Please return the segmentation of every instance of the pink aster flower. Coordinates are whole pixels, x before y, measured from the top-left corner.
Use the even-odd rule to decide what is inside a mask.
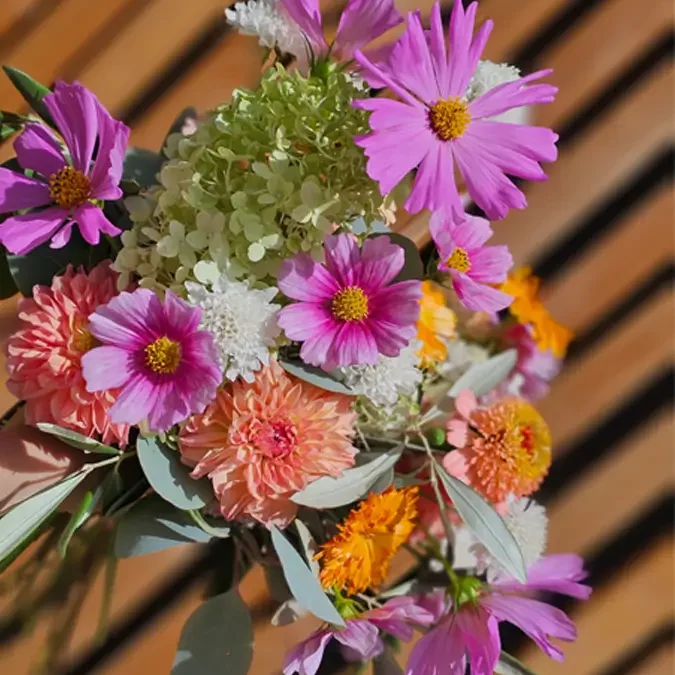
[[[329,45],[324,36],[320,9],[318,0],[280,0],[286,11],[297,24],[308,40],[315,56],[325,56],[329,52],[339,60],[350,60],[356,50],[363,47],[391,28],[403,22],[402,18],[395,8],[393,0],[349,0],[342,13],[333,45]]]
[[[298,302],[281,309],[277,320],[289,339],[303,342],[300,355],[304,362],[330,370],[340,366],[376,363],[379,354],[396,357],[416,334],[416,323],[420,313],[421,282],[414,280],[391,283],[404,265],[404,250],[384,236],[366,240],[361,250],[351,234],[327,236],[324,244],[326,265],[317,264],[309,255],[303,253],[283,262],[280,269],[278,284],[281,291]]]
[[[440,4],[435,2],[431,16],[431,30],[427,33],[422,27],[419,12],[409,14],[407,29],[393,49],[386,68],[379,68],[358,50],[354,56],[367,80],[386,84],[401,100],[378,98],[355,101],[353,105],[372,111],[370,119],[371,134],[356,139],[368,158],[367,172],[378,183],[383,194],[388,194],[412,169],[418,169],[412,190],[403,207],[414,214],[425,208],[432,210],[463,210],[454,174],[456,168],[463,178],[470,195],[491,220],[503,218],[510,208],[525,208],[525,195],[508,179],[507,174],[531,180],[545,180],[546,176],[539,163],[555,161],[557,135],[547,128],[515,124],[489,119],[514,108],[552,101],[558,89],[546,84],[528,85],[551,72],[539,71],[516,81],[503,83],[468,103],[464,96],[492,28],[488,20],[473,39],[473,33],[477,4],[473,2],[465,12],[461,1],[453,4],[447,50],[443,33]]]
[[[47,208],[7,218],[0,225],[0,242],[14,254],[25,254],[51,237],[51,248],[61,248],[68,242],[75,221],[85,241],[92,245],[98,244],[101,232],[115,236],[122,231],[109,221],[96,201],[119,199],[123,195],[119,186],[129,131],[127,126],[111,117],[92,92],[78,83],[68,84],[61,82],[43,100],[66,144],[68,156],[55,135],[43,124],[29,123],[13,144],[21,168],[32,170],[39,175],[32,177],[0,167],[0,214],[46,206]],[[98,148],[93,163],[94,147]]]
[[[512,296],[492,287],[505,281],[509,269],[513,264],[513,260],[506,246],[485,246],[485,242],[493,235],[488,220],[464,214],[449,217],[438,211],[433,214],[430,221],[430,231],[440,256],[439,269],[449,272],[455,292],[464,306],[473,311],[497,312],[509,306],[513,300]]]
[[[317,630],[304,641],[298,644],[286,657],[283,669],[283,675],[315,675],[320,666],[326,646],[333,639],[340,643],[342,656],[348,661],[370,661],[384,652],[384,643],[380,635],[380,631],[407,642],[411,640],[413,635],[413,626],[427,626],[434,622],[434,616],[428,611],[415,602],[414,598],[402,596],[390,600],[381,607],[367,611],[357,617],[345,621],[346,626],[342,629],[328,625]]]
[[[526,634],[550,657],[558,661],[564,660],[561,650],[552,643],[550,637],[570,642],[576,640],[576,627],[563,611],[544,602],[528,597],[534,591],[549,591],[584,600],[590,596],[591,588],[581,583],[586,577],[581,557],[570,554],[544,556],[528,568],[527,583],[523,584],[504,576],[488,586],[474,580],[475,601],[468,600],[456,610],[442,592],[424,598],[420,603],[441,619],[439,623],[417,643],[411,653],[405,675],[435,675],[442,672],[448,675],[465,675],[468,656],[472,675],[492,675],[499,659],[501,644],[498,628],[499,621],[507,621],[517,626]]]
[[[355,415],[350,397],[326,391],[290,376],[273,360],[270,366],[259,370],[253,383],[239,380],[219,391],[216,398],[203,415],[194,416],[181,431],[179,446],[183,461],[194,468],[191,475],[195,478],[207,476],[211,479],[222,515],[229,520],[253,519],[264,524],[285,527],[294,519],[298,509],[291,496],[322,476],[340,476],[345,469],[354,465],[354,457],[357,452],[351,441]]]
[[[202,309],[193,307],[167,290],[163,303],[150,289],[138,289],[132,293],[123,292],[89,316],[89,331],[103,346],[96,347],[82,357],[83,373],[89,393],[119,387],[120,392],[116,402],[109,411],[110,419],[117,423],[136,424],[146,419],[151,430],[162,431],[187,418],[190,414],[203,411],[214,398],[222,378],[217,349],[209,332],[198,329]]]
[[[87,326],[89,315],[116,295],[117,275],[105,261],[88,273],[81,269],[76,270],[69,266],[63,275],[55,277],[51,287],[35,285],[32,299],[22,299],[19,304],[19,318],[23,325],[6,343],[8,381],[6,386],[17,398],[25,400],[25,421],[32,425],[41,422],[53,423],[90,437],[100,437],[104,443],[126,444],[129,427],[125,424],[113,424],[108,414],[120,391],[109,387],[91,394],[86,388],[81,369],[81,358],[94,347],[95,341]]]

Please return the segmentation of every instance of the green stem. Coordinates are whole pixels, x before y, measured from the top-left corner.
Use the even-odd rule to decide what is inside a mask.
[[[197,510],[189,510],[188,513],[195,523],[204,531],[214,537],[225,539],[230,538],[232,531],[227,528],[227,534],[225,531],[226,528],[216,528],[212,526],[206,521],[201,513]]]

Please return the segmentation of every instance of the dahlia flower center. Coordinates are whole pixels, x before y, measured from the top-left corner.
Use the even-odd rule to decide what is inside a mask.
[[[460,247],[455,247],[451,255],[447,260],[446,263],[448,267],[462,273],[466,273],[470,271],[471,267],[471,263],[467,251]]]
[[[341,290],[334,295],[331,304],[331,312],[336,319],[349,322],[356,321],[360,321],[368,317],[369,313],[369,305],[367,296],[361,288],[356,286],[350,286]]]
[[[91,183],[89,178],[80,171],[70,166],[65,166],[56,173],[51,175],[49,179],[49,191],[51,199],[60,206],[68,209],[76,207],[86,202],[89,198],[91,194]]]
[[[161,374],[171,374],[175,372],[181,360],[181,347],[179,343],[170,339],[165,336],[162,336],[144,348],[145,357],[145,364],[151,371]]]
[[[273,459],[284,458],[294,450],[297,440],[297,428],[289,418],[284,417],[265,422],[255,436],[255,443],[257,448],[266,455]]]
[[[461,137],[465,132],[471,121],[471,113],[470,115],[468,104],[459,97],[451,97],[444,100],[439,100],[429,111],[429,121],[432,129],[441,140],[448,141]]]
[[[71,348],[80,353],[85,353],[91,350],[96,345],[96,341],[94,337],[84,325],[75,325],[71,338]]]

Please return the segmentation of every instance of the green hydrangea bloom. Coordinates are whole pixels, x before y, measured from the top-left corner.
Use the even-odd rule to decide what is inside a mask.
[[[166,149],[170,158],[161,169],[160,185],[128,205],[133,225],[115,264],[124,285],[132,272],[142,277],[141,286],[180,289],[187,278],[199,277],[203,260],[236,277],[252,277],[267,283],[274,279],[281,261],[303,250],[320,259],[322,239],[338,223],[343,224],[362,217],[368,234],[372,221],[386,219],[388,205],[374,182],[366,175],[363,151],[354,144],[353,136],[367,132],[367,112],[352,107],[352,101],[369,95],[359,78],[341,71],[337,66],[320,77],[290,73],[278,65],[266,72],[256,91],[236,90],[230,103],[216,108],[191,136],[173,135]]]

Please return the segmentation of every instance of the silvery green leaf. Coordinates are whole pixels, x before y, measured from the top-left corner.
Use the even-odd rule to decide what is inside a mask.
[[[510,349],[479,363],[475,364],[456,381],[447,394],[451,397],[456,397],[464,390],[471,390],[478,397],[486,395],[502,382],[511,372],[516,364],[518,356],[516,349]]]
[[[319,618],[330,623],[344,628],[344,621],[327,596],[316,578],[301,556],[275,525],[271,529],[271,536],[273,545],[281,563],[286,581],[293,595],[300,605]]]
[[[386,591],[379,593],[378,596],[380,598],[390,598],[405,595],[412,591],[419,583],[416,579],[412,579],[404,582]]]
[[[381,474],[370,487],[370,492],[377,494],[379,494],[383,492],[394,483],[395,474],[393,466],[386,471]]]
[[[303,522],[296,518],[294,523],[299,535],[300,539],[308,565],[316,578],[318,579],[320,570],[320,566],[314,557],[318,550],[316,543],[311,533],[307,527]]]
[[[211,537],[192,521],[188,514],[176,508],[157,495],[149,495],[136,504],[120,518],[115,535],[115,555],[120,558],[134,557],[148,554],[178,545],[197,542],[202,543],[209,541]]]
[[[86,453],[93,453],[115,455],[120,454],[120,450],[99,442],[86,436],[51,423],[38,422],[37,427],[42,431],[57,438],[69,446],[82,450]]]
[[[298,504],[315,508],[334,508],[355,502],[362,497],[367,494],[380,477],[394,467],[400,456],[403,449],[403,444],[383,454],[366,464],[345,470],[339,478],[325,477],[319,479],[291,497],[292,501]]]
[[[0,560],[11,554],[14,549],[22,544],[52,513],[81,482],[88,475],[88,471],[79,471],[56,484],[25,500],[13,508],[0,519]]]
[[[163,498],[178,508],[184,510],[192,510],[204,507],[214,499],[212,489],[208,480],[196,480],[190,477],[188,467],[181,463],[179,453],[162,444],[157,437],[140,437],[137,442],[137,453],[140,464],[147,479],[154,490]]]
[[[533,671],[529,669],[516,658],[502,651],[495,672],[498,675],[536,675]]]
[[[397,662],[390,648],[386,648],[384,652],[378,656],[373,661],[373,675],[403,675],[404,671]]]
[[[435,469],[438,473],[461,518],[474,535],[503,567],[508,572],[522,583],[526,583],[526,570],[522,553],[513,535],[509,530],[501,517],[487,501],[471,488],[456,478],[449,475],[442,466],[436,464]]]
[[[332,374],[307,364],[301,361],[290,361],[280,360],[279,363],[287,372],[296,377],[315,386],[325,390],[337,393],[355,396],[355,392],[333,376]]]
[[[276,627],[279,627],[291,624],[306,615],[306,612],[295,599],[290,599],[281,604],[274,614],[271,620],[271,624]]]
[[[189,618],[182,630],[177,651],[170,675],[215,675],[219,673],[230,675],[246,675],[252,661],[254,637],[250,612],[235,589],[226,593],[212,597],[197,608]]]

